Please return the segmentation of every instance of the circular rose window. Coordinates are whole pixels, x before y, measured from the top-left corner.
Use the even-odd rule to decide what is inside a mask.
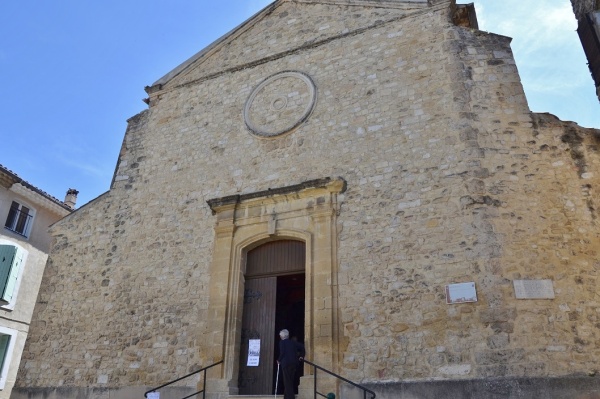
[[[291,131],[308,119],[316,103],[316,88],[310,77],[300,72],[292,71],[285,71],[271,76],[258,85],[252,92],[246,102],[244,109],[244,121],[252,133],[260,137],[275,137]]]

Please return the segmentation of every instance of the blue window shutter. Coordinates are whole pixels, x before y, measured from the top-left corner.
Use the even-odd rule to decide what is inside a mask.
[[[13,261],[15,257],[17,251],[17,247],[12,245],[0,245],[0,293],[2,293],[1,297],[3,297],[5,290],[10,274],[12,267]]]
[[[10,342],[11,337],[10,335],[0,334],[0,371],[3,369],[6,358],[7,353]]]
[[[5,303],[9,303],[13,296],[21,265],[23,256],[22,252],[18,247],[10,245],[0,245],[0,290],[1,294],[0,298],[0,302]]]
[[[18,247],[16,252],[4,291],[1,300],[10,303],[14,295],[17,282],[19,275],[20,270],[22,266],[23,253]]]

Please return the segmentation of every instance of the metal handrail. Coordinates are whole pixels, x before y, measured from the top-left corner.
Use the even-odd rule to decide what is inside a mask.
[[[359,384],[355,383],[320,366],[305,359],[303,359],[304,362],[310,365],[314,368],[314,398],[317,399],[317,394],[323,397],[328,398],[325,394],[318,392],[317,387],[317,370],[321,370],[330,375],[349,384],[363,391],[363,398],[367,399],[367,394],[373,395],[369,399],[375,399],[376,395],[373,391]]]
[[[166,387],[191,376],[202,372],[208,369],[223,363],[223,360],[212,364],[201,369],[166,383],[160,386],[153,388],[149,390],[144,393],[145,399],[149,393],[155,392],[162,388]],[[185,397],[180,399],[187,399],[198,394],[202,393],[203,399],[205,398],[206,378],[206,373],[205,371],[203,382],[203,389]]]

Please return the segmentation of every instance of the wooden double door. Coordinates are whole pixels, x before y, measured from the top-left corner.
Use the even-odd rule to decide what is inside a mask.
[[[274,395],[277,367],[279,331],[284,328],[290,330],[290,338],[304,343],[305,263],[305,242],[290,240],[281,240],[266,243],[248,252],[245,277],[244,300],[240,349],[240,362],[238,383],[239,393],[243,395]],[[282,380],[280,375],[278,388],[282,388]]]

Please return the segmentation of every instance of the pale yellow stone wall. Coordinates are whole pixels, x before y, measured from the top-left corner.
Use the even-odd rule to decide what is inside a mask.
[[[217,270],[221,282],[236,276],[214,266],[236,255],[215,244],[216,238],[235,234],[215,227],[218,223],[205,201],[297,184],[312,179],[341,176],[347,183],[347,190],[338,196],[334,279],[318,282],[323,292],[331,287],[331,304],[324,299],[323,307],[337,309],[331,334],[333,369],[357,381],[382,381],[478,378],[489,376],[554,376],[588,372],[597,356],[595,284],[598,240],[594,193],[599,159],[593,132],[529,113],[507,38],[451,25],[448,4],[386,19],[397,11],[355,7],[284,2],[259,25],[285,52],[259,63],[241,64],[247,47],[260,51],[259,31],[228,46],[229,59],[218,53],[185,76],[187,84],[178,87],[180,77],[151,94],[151,108],[130,120],[112,190],[53,228],[55,240],[18,383],[19,387],[150,387],[219,359],[213,344],[236,332],[216,330],[213,321],[222,317],[226,304],[211,308],[211,298],[221,292],[224,303],[229,285],[214,284]],[[243,107],[252,90],[268,77],[286,70],[302,71],[314,80],[319,95],[311,117],[294,131],[276,139],[261,139],[250,134],[243,121]],[[556,300],[515,300],[512,279],[554,279]],[[477,284],[479,301],[473,304],[445,305],[444,285],[468,280]],[[303,21],[310,14],[310,21],[323,19],[338,36],[314,45],[316,23],[304,23],[308,30],[286,28],[290,20]]]

